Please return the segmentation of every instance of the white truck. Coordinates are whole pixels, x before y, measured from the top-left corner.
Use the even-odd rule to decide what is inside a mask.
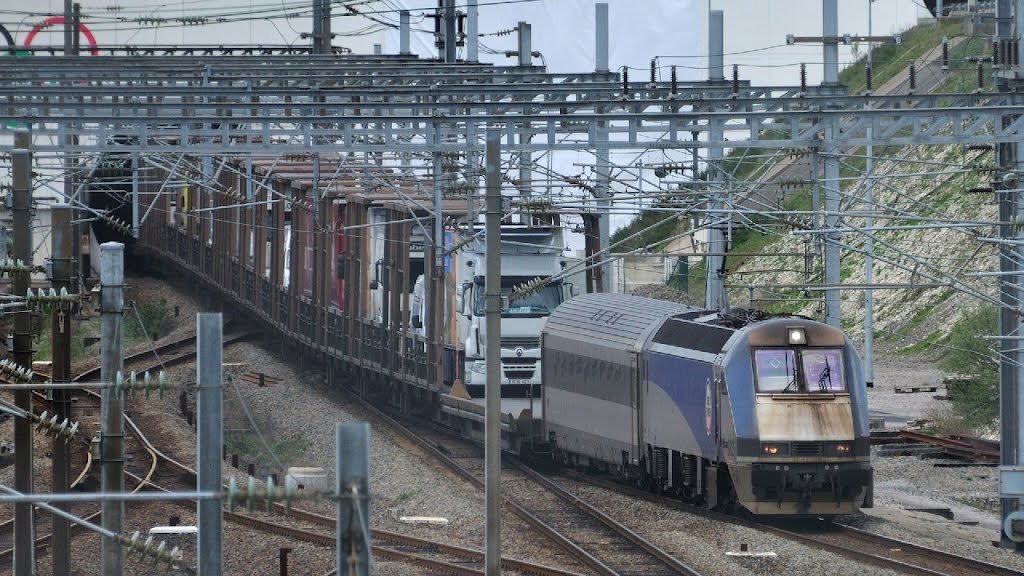
[[[501,398],[503,418],[525,422],[539,417],[542,404],[540,335],[547,317],[562,301],[571,296],[572,285],[561,280],[553,281],[527,296],[509,301],[502,314],[500,343],[487,342],[485,310],[486,238],[478,227],[478,235],[453,257],[446,285],[454,288],[454,318],[455,338],[464,356],[463,369],[452,390],[442,401],[447,411],[468,419],[482,421],[487,374],[486,357],[487,345],[501,346]],[[501,286],[503,295],[507,296],[518,286],[561,273],[565,267],[563,231],[559,226],[523,226],[509,225],[502,228],[501,249]]]

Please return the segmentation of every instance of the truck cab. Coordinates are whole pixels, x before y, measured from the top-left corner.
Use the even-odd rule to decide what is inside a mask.
[[[487,346],[496,345],[501,347],[501,384],[502,412],[518,419],[526,409],[537,419],[541,405],[541,362],[540,335],[547,318],[560,303],[571,295],[572,286],[560,280],[555,280],[522,297],[509,300],[507,306],[503,304],[500,342],[493,343],[486,341],[485,292],[486,262],[486,239],[481,232],[458,256],[455,270],[459,283],[456,288],[456,311],[458,315],[458,337],[464,348],[465,361],[463,384],[469,399],[482,401],[485,395]],[[503,297],[508,297],[514,289],[529,282],[547,278],[562,272],[564,244],[561,227],[507,226],[502,228],[501,249],[501,289]]]

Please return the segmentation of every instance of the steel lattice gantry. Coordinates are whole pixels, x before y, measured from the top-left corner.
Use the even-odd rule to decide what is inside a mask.
[[[504,151],[593,150],[599,141],[599,124],[606,124],[610,150],[678,149],[698,147],[807,148],[821,146],[827,135],[831,145],[864,145],[870,141],[896,145],[1012,142],[1019,140],[1024,123],[1017,112],[1024,98],[1017,93],[895,96],[848,96],[842,87],[798,88],[757,88],[730,82],[635,82],[623,85],[614,74],[546,74],[542,68],[440,63],[399,57],[304,56],[116,57],[82,58],[46,57],[7,60],[0,84],[0,133],[28,127],[34,134],[36,152],[98,152],[115,146],[122,151],[221,153],[315,152],[320,151],[414,152],[484,150],[480,136],[487,125],[504,126]],[[78,144],[68,147],[66,136],[78,136]]]

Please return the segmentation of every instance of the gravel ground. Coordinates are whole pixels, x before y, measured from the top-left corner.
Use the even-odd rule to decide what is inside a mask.
[[[320,466],[334,476],[334,424],[368,419],[338,391],[328,389],[315,366],[301,367],[272,343],[268,348],[254,342],[235,345],[225,351],[226,401],[225,431],[230,446],[240,449],[232,431],[254,428],[244,415],[246,409],[284,466]],[[848,519],[866,529],[1024,569],[1024,558],[990,545],[998,537],[997,472],[995,468],[938,468],[932,461],[909,457],[875,458],[876,507]],[[584,485],[574,486],[580,494],[709,575],[756,574],[886,574],[749,529],[717,526],[704,519]],[[483,544],[483,494],[451,476],[418,450],[377,426],[371,430],[372,526],[481,549]],[[279,547],[293,547],[289,562],[291,574],[323,575],[333,567],[334,551],[289,542],[225,523],[225,566],[227,574],[277,574]],[[944,405],[931,394],[893,394],[893,386],[941,382],[942,373],[930,365],[882,355],[876,362],[876,387],[868,392],[873,412],[885,416],[890,428],[932,414]],[[178,412],[176,392],[161,400],[138,401],[129,407],[145,414],[166,438],[175,438],[172,453],[189,464],[194,462],[195,438]],[[550,545],[537,540],[524,525],[507,514],[503,521],[503,554],[586,573]],[[194,330],[194,313],[201,308],[191,296],[149,278],[131,278],[137,298],[165,298],[182,312],[167,339]],[[184,523],[195,521],[187,510],[168,505],[128,511],[128,526],[142,530],[178,514]],[[98,574],[98,545],[95,537],[76,538],[72,557],[81,574]],[[443,516],[450,524],[440,528],[407,525],[396,518],[401,515]],[[372,573],[387,575],[422,574],[422,569],[392,562],[377,562]],[[171,369],[169,381],[191,388],[196,378],[194,365]],[[243,372],[262,372],[282,379],[282,383],[263,387],[240,380]],[[739,558],[725,554],[739,549],[739,543],[747,543],[753,552],[775,552],[774,558]],[[954,521],[904,509],[946,507],[954,510]],[[130,574],[153,573],[149,565],[130,559]],[[302,503],[303,507],[329,512],[333,507],[324,503]],[[270,456],[257,458],[266,469],[279,467]],[[244,472],[225,466],[225,475],[243,478]],[[0,471],[0,480],[10,484],[13,469]],[[49,558],[40,559],[40,573],[47,573]],[[38,465],[37,476],[48,476],[48,466]],[[9,420],[1,429],[11,438]],[[975,527],[959,522],[979,522]]]

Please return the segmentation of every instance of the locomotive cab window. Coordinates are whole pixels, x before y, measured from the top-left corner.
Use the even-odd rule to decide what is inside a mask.
[[[754,350],[754,363],[758,393],[829,393],[844,392],[846,389],[843,377],[842,350],[837,348],[774,348]]]

